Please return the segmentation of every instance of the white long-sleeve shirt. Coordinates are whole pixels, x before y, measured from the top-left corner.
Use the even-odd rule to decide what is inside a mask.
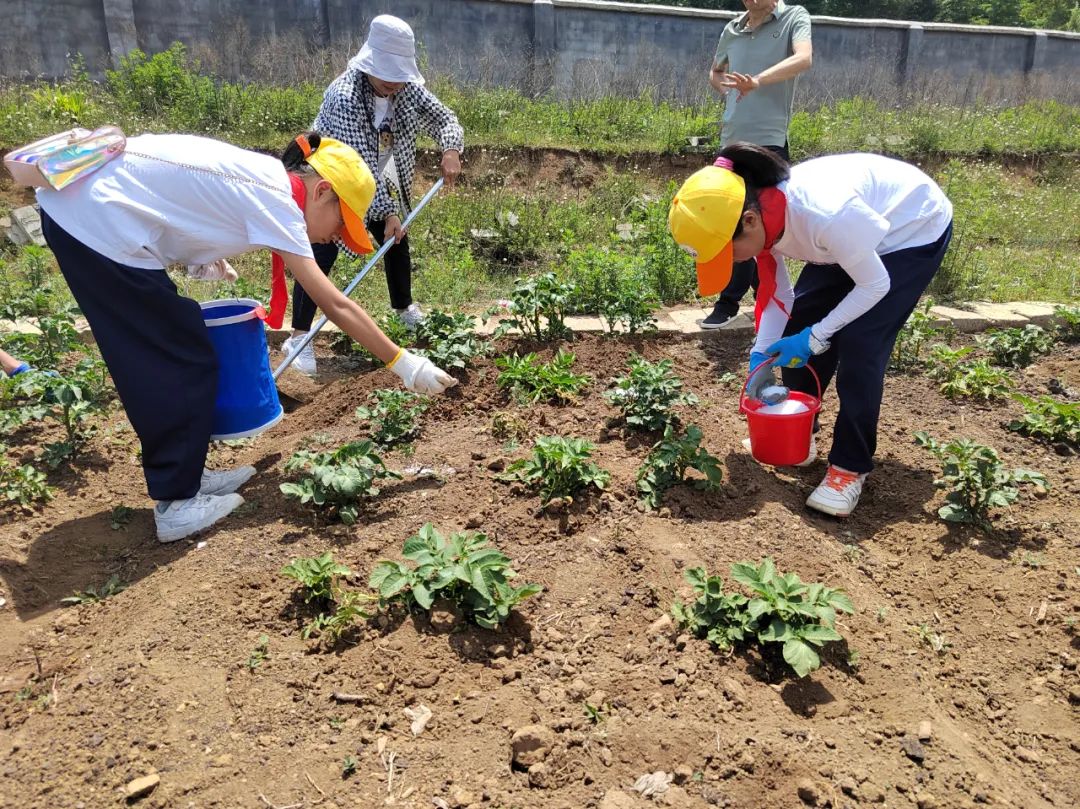
[[[814,334],[823,341],[871,309],[890,289],[890,277],[880,257],[896,251],[929,244],[939,239],[952,221],[952,205],[938,185],[918,168],[904,162],[872,154],[847,154],[818,158],[792,166],[790,179],[779,186],[787,198],[784,236],[773,245],[772,252],[777,261],[777,297],[790,313],[794,296],[784,257],[820,264],[837,264],[855,281],[855,286],[822,321],[814,326]],[[782,336],[788,317],[775,301],[770,301],[763,313],[754,349],[761,353]]]

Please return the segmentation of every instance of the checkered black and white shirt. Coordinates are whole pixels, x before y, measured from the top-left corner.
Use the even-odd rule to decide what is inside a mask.
[[[377,221],[398,212],[398,204],[391,195],[390,179],[378,175],[380,134],[374,125],[374,89],[363,72],[346,69],[326,90],[319,113],[313,125],[314,130],[346,143],[355,149],[376,175],[376,192],[368,214],[368,220]],[[422,85],[409,83],[392,98],[393,141],[392,153],[396,170],[396,195],[404,215],[411,211],[410,194],[415,174],[417,136],[421,129],[433,138],[442,151],[453,150],[462,151],[464,147],[463,130],[455,114]]]

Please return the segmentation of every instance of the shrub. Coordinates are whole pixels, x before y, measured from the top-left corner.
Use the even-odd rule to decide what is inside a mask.
[[[1075,343],[1080,342],[1080,307],[1074,306],[1059,306],[1054,309],[1058,324],[1055,331],[1058,339],[1068,343]]]
[[[405,390],[375,390],[368,399],[375,403],[372,407],[361,406],[357,408],[356,415],[359,419],[371,421],[372,439],[380,448],[385,449],[395,444],[415,438],[420,432],[419,418],[430,405],[430,399]]]
[[[671,409],[680,405],[696,405],[699,399],[693,394],[682,392],[683,383],[672,371],[673,364],[670,358],[653,363],[635,355],[629,359],[629,374],[614,380],[615,387],[604,395],[607,400],[622,411],[626,424],[633,428],[648,431],[660,430],[670,424],[678,424],[678,419]]]
[[[577,395],[590,381],[590,376],[575,374],[570,370],[576,359],[574,354],[560,349],[549,363],[541,363],[534,352],[519,357],[516,353],[512,356],[496,359],[494,364],[500,371],[495,383],[502,388],[508,388],[513,396],[523,402],[555,401],[564,402],[573,401]]]
[[[632,334],[656,329],[654,313],[659,302],[644,273],[642,262],[636,257],[594,247],[571,251],[566,260],[566,273],[573,281],[577,291],[574,312],[594,312],[599,315],[608,333],[621,331]]]
[[[1051,352],[1053,345],[1053,337],[1039,326],[1029,324],[1021,328],[998,329],[990,331],[983,341],[983,345],[990,354],[994,364],[1005,367],[1022,368],[1031,364],[1037,356]]]
[[[696,481],[695,488],[707,490],[717,490],[722,482],[722,471],[718,459],[700,446],[702,434],[698,426],[690,425],[683,434],[677,434],[675,428],[669,424],[665,429],[663,438],[654,446],[637,474],[637,486],[643,502],[652,509],[659,508],[668,489],[685,481],[688,469],[694,469],[705,475],[705,479]]]
[[[281,483],[280,490],[288,496],[299,499],[302,504],[312,503],[321,508],[326,507],[344,523],[350,525],[355,524],[363,498],[376,496],[380,491],[375,484],[379,479],[400,479],[400,475],[387,469],[382,460],[375,452],[371,441],[349,442],[332,452],[313,452],[305,450],[294,453],[285,466],[286,471],[304,470],[306,474],[297,482]]]
[[[485,319],[495,315],[504,315],[494,333],[495,338],[504,336],[513,328],[517,328],[524,337],[539,340],[551,340],[560,339],[573,334],[565,324],[565,318],[570,308],[575,291],[573,285],[559,281],[553,271],[526,279],[518,279],[504,308],[492,307],[485,314]]]
[[[544,506],[553,500],[563,498],[570,500],[575,493],[592,486],[599,490],[605,489],[610,480],[610,473],[589,462],[594,445],[583,439],[559,437],[537,437],[532,457],[516,461],[498,478],[504,480],[519,481],[539,489],[542,502]]]
[[[689,606],[676,601],[671,611],[680,625],[726,651],[751,638],[762,645],[781,644],[783,659],[800,678],[821,667],[818,649],[826,642],[844,640],[835,628],[837,612],[854,613],[854,608],[848,595],[843,591],[817,583],[805,584],[795,573],[779,574],[772,559],[767,558],[757,565],[745,561],[731,566],[731,578],[747,587],[752,594],[749,598],[736,593],[724,593],[722,578],[708,576],[704,568],[690,568],[683,575],[698,596]]]
[[[416,328],[416,338],[425,347],[416,352],[427,357],[444,370],[454,368],[465,369],[469,367],[474,359],[486,355],[490,349],[490,344],[476,335],[473,316],[463,313],[449,314],[435,310],[427,314],[423,322]]]
[[[1023,405],[1025,412],[1020,418],[1012,421],[1007,425],[1010,429],[1029,436],[1053,442],[1064,442],[1080,447],[1080,402],[1058,402],[1049,396],[1042,396],[1036,399],[1017,394],[1013,397]]]
[[[401,602],[411,608],[430,610],[436,598],[444,598],[456,604],[466,616],[483,628],[495,629],[507,619],[511,610],[523,600],[541,592],[542,588],[535,583],[516,587],[510,583],[518,574],[512,568],[510,559],[489,545],[486,535],[470,531],[454,533],[446,540],[432,524],[428,523],[404,543],[402,556],[414,565],[391,560],[381,560],[372,571],[369,584],[384,602]]]
[[[946,490],[946,504],[937,511],[944,521],[974,525],[988,532],[992,526],[990,513],[993,508],[1006,508],[1018,498],[1020,484],[1029,483],[1044,487],[1048,485],[1044,476],[1037,472],[1022,469],[1006,470],[996,452],[990,448],[967,439],[958,439],[942,445],[923,430],[915,434],[916,444],[929,450],[942,464],[942,476],[934,482],[937,487]]]

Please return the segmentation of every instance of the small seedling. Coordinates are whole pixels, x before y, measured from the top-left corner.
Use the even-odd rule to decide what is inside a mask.
[[[721,486],[723,475],[719,460],[700,446],[702,434],[698,426],[690,425],[684,433],[679,433],[669,424],[665,429],[663,438],[654,446],[637,474],[637,486],[643,503],[654,510],[659,508],[668,489],[685,481],[688,469],[694,469],[705,475],[704,479],[695,482],[695,487],[702,490],[716,491]]]
[[[282,568],[281,573],[299,582],[305,603],[315,605],[321,612],[302,629],[301,636],[306,640],[314,635],[332,642],[337,642],[356,620],[371,617],[363,607],[374,599],[370,596],[345,589],[342,583],[343,578],[353,574],[349,568],[334,561],[332,553],[328,551],[317,557],[299,558]]]
[[[311,503],[320,508],[327,508],[345,524],[351,525],[356,522],[363,499],[376,496],[380,491],[375,484],[379,479],[401,479],[400,475],[387,469],[381,458],[374,451],[373,441],[349,442],[333,452],[314,452],[303,450],[295,453],[285,465],[287,471],[305,470],[306,474],[298,481],[280,484],[280,490],[288,496],[299,499],[302,504]]]
[[[861,653],[857,650],[849,650],[846,657],[846,664],[851,671],[856,671],[860,668],[861,662],[860,663]]]
[[[515,328],[526,338],[547,341],[564,338],[573,334],[564,322],[575,292],[574,285],[559,281],[554,273],[548,272],[529,279],[518,279],[504,307],[493,307],[485,312],[485,321],[492,316],[501,315],[502,319],[493,336],[499,339]]]
[[[130,522],[134,514],[134,509],[123,505],[117,505],[110,511],[110,526],[112,530],[117,531],[125,529]]]
[[[301,630],[301,637],[306,640],[314,636],[327,641],[332,644],[337,643],[358,620],[366,620],[372,616],[365,607],[376,600],[369,594],[346,590],[335,584],[332,611],[319,614]]]
[[[1020,566],[1034,570],[1038,570],[1046,566],[1047,563],[1045,558],[1042,554],[1030,552],[1025,552],[1020,560]]]
[[[356,418],[371,422],[372,439],[381,449],[386,449],[396,444],[414,439],[420,432],[419,418],[430,405],[430,399],[404,390],[376,390],[369,397],[375,404],[370,407],[362,406],[356,409]]]
[[[347,779],[357,772],[358,762],[354,756],[348,755],[343,759],[341,772],[343,779]]]
[[[119,574],[112,574],[100,588],[89,587],[84,591],[77,591],[71,596],[61,599],[61,603],[71,605],[78,605],[98,603],[123,591],[128,586],[121,581]]]
[[[257,643],[255,647],[250,654],[245,664],[250,673],[254,673],[269,657],[269,637],[264,634],[259,636]]]
[[[1056,443],[1061,442],[1080,447],[1080,402],[1058,402],[1049,396],[1042,396],[1036,399],[1017,394],[1013,397],[1023,405],[1025,413],[1019,418],[1010,422],[1008,428],[1026,435]]]
[[[952,644],[947,642],[944,636],[932,630],[926,622],[916,627],[915,631],[920,641],[937,654],[943,655]]]
[[[553,500],[561,498],[571,499],[574,494],[591,486],[599,490],[605,489],[610,479],[610,473],[588,461],[595,445],[583,439],[559,437],[538,437],[531,457],[519,460],[510,465],[505,473],[498,476],[500,480],[518,481],[539,488],[542,503],[546,505]]]
[[[340,577],[349,576],[353,572],[346,566],[334,561],[332,552],[328,551],[316,557],[296,559],[281,569],[282,574],[300,583],[305,604],[325,605],[332,602],[334,586]]]
[[[430,610],[436,598],[445,598],[457,604],[464,614],[485,629],[494,629],[504,622],[517,604],[543,590],[537,583],[515,587],[510,582],[519,575],[512,568],[509,558],[489,545],[485,534],[469,531],[455,533],[446,538],[429,522],[404,543],[402,556],[415,566],[392,560],[382,560],[374,567],[369,584],[385,603],[401,602],[410,608]]]
[[[495,383],[501,388],[508,388],[514,397],[524,403],[554,400],[560,402],[571,402],[590,381],[590,377],[573,373],[571,369],[576,359],[574,354],[560,349],[549,363],[541,363],[534,352],[521,356],[515,355],[496,359],[495,364],[500,371]]]
[[[879,608],[876,613],[876,619],[878,623],[884,623],[889,609],[889,608],[884,606]]]
[[[856,545],[852,544],[845,544],[843,547],[842,554],[846,561],[852,564],[856,564],[860,560],[863,555],[863,550]]]
[[[339,731],[343,729],[345,725],[345,720],[340,717],[331,717],[328,721],[330,728],[336,731]]]
[[[0,444],[0,497],[4,502],[13,504],[28,512],[33,510],[35,505],[47,502],[53,498],[53,490],[47,483],[46,475],[31,464],[16,465],[7,458],[7,448]]]
[[[694,405],[698,403],[697,396],[682,391],[683,383],[672,371],[672,361],[668,359],[653,363],[634,355],[629,361],[629,374],[614,380],[614,388],[604,395],[607,400],[622,411],[626,424],[632,428],[648,431],[658,431],[670,424],[675,424],[679,421],[671,409],[681,405]]]
[[[607,706],[602,705],[598,706],[594,706],[586,702],[584,705],[584,710],[585,714],[594,725],[598,725],[606,719]]]
[[[484,356],[490,351],[491,345],[476,335],[473,316],[465,313],[448,314],[437,309],[428,313],[423,321],[417,328],[416,335],[418,340],[424,347],[416,352],[431,359],[435,364],[444,369],[468,369],[476,358]]]
[[[990,331],[982,342],[992,359],[993,363],[999,366],[1014,368],[1023,368],[1028,366],[1039,356],[1050,352],[1053,347],[1053,336],[1037,325],[1029,324],[1021,328],[998,329]]]
[[[946,505],[939,509],[939,515],[944,521],[971,524],[988,532],[992,527],[990,513],[993,508],[1006,508],[1018,498],[1020,485],[1025,483],[1045,487],[1049,485],[1041,473],[1023,469],[1006,470],[997,454],[993,449],[966,439],[955,440],[942,445],[923,431],[915,433],[915,443],[929,450],[942,464],[942,476],[934,482],[937,487],[946,490]]]

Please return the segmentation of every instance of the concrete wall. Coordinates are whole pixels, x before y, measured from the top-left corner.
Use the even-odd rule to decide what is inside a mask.
[[[280,81],[284,64],[306,54],[305,70],[337,72],[359,46],[372,16],[390,11],[412,22],[422,46],[424,68],[434,74],[449,74],[461,82],[515,87],[524,91],[572,97],[649,92],[655,97],[690,99],[710,94],[704,80],[719,33],[733,13],[587,0],[175,0],[0,0],[7,35],[0,53],[0,76],[58,76],[66,71],[68,54],[81,52],[95,73],[135,46],[156,53],[178,39],[197,51],[207,66],[226,76]],[[1019,29],[815,17],[814,22],[815,66],[800,82],[804,100],[903,91],[986,95],[988,88],[1009,97],[1020,93],[1051,95],[1070,101],[1080,100],[1080,82],[1067,80],[1080,73],[1080,35]]]

